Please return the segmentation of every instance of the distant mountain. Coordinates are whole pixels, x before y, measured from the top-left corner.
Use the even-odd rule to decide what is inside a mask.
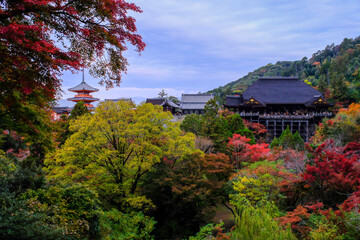
[[[341,44],[337,45],[333,44],[329,45],[323,50],[315,52],[309,60],[305,56],[302,60],[294,61],[280,61],[274,64],[270,63],[261,67],[237,80],[215,89],[209,91],[208,93],[214,93],[220,102],[224,104],[225,96],[242,92],[260,77],[282,76],[287,77],[296,76],[312,85],[322,92],[327,92],[329,100],[338,101],[360,101],[360,37],[353,39],[349,39],[345,38]]]

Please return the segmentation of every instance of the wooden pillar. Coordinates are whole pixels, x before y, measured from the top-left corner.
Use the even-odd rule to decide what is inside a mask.
[[[291,127],[291,131],[293,134],[293,122],[294,121],[290,120],[291,124],[290,123]]]
[[[309,122],[307,119],[306,124],[306,142],[308,142],[309,134]]]
[[[284,130],[284,119],[282,119],[282,133]]]
[[[277,133],[276,124],[276,120],[274,120],[274,136],[277,137]]]

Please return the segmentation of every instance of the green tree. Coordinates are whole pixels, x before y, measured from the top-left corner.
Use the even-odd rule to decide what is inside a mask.
[[[41,239],[47,240],[54,239],[69,239],[63,234],[65,233],[61,226],[57,225],[51,224],[51,217],[46,213],[35,207],[31,207],[26,199],[18,198],[25,189],[26,185],[19,177],[21,169],[17,161],[12,158],[5,155],[3,151],[0,150],[0,218],[0,239],[7,239],[22,240]]]
[[[282,147],[285,149],[292,148],[290,149],[303,150],[304,148],[304,141],[298,132],[297,130],[293,135],[288,125],[287,127],[282,133],[279,138],[274,138],[270,145],[270,148],[279,147],[281,146]]]
[[[194,135],[189,133],[184,135],[180,129],[178,123],[171,122],[172,117],[170,113],[163,112],[160,106],[155,106],[151,104],[144,104],[134,110],[132,104],[122,101],[115,103],[107,101],[100,104],[93,115],[83,115],[70,123],[70,130],[74,132],[61,148],[49,155],[45,162],[49,178],[58,180],[64,183],[79,182],[99,193],[102,198],[122,209],[129,207],[136,209],[145,209],[151,206],[150,202],[144,197],[137,194],[137,190],[142,178],[164,157],[177,159],[184,154],[194,151]]]
[[[323,74],[321,75],[320,76],[317,84],[317,88],[320,92],[324,93],[327,90],[328,86],[328,84],[326,80],[326,76]]]
[[[168,96],[170,97],[167,97],[168,100],[176,104],[179,104],[180,102],[180,101],[177,97],[173,96]]]
[[[205,118],[211,118],[215,117],[218,113],[219,110],[219,106],[215,99],[210,99],[212,100],[209,100],[206,104],[204,108],[204,112]]]
[[[180,128],[184,131],[193,133],[196,135],[201,135],[201,132],[203,123],[203,119],[204,119],[203,115],[195,114],[194,113],[192,114],[186,115],[186,117],[184,119],[181,123]]]
[[[163,88],[158,94],[158,97],[161,98],[166,98],[168,95]]]
[[[149,240],[154,238],[151,234],[153,230],[156,222],[152,219],[146,216],[141,212],[137,212],[123,213],[115,209],[111,210],[103,213],[101,226],[102,232],[102,239],[109,240],[119,240],[117,239],[126,240]]]
[[[89,114],[89,111],[85,105],[83,101],[79,101],[79,103],[78,101],[72,110],[70,114],[69,119],[76,119],[76,118],[85,114]]]
[[[142,187],[142,191],[151,199],[157,207],[153,212],[157,225],[155,234],[158,239],[175,239],[193,234],[205,223],[213,216],[215,206],[227,198],[226,194],[223,188],[231,173],[232,167],[228,157],[224,154],[217,154],[203,155],[199,153],[188,155],[184,155],[180,160],[175,162],[171,159],[167,159],[156,166],[156,170],[151,172],[147,177]]]
[[[346,99],[347,86],[346,85],[346,79],[344,75],[342,74],[338,75],[336,74],[332,74],[331,77],[330,86],[332,98],[338,100],[342,100]]]
[[[61,229],[70,237],[81,239],[100,239],[100,212],[101,214],[100,202],[97,197],[96,193],[79,184],[73,184],[75,185],[62,186],[58,185],[54,186],[49,186],[36,190],[30,190],[23,194],[20,198],[26,201],[33,211],[39,211],[48,216],[48,222],[55,226],[61,226]]]
[[[59,142],[59,146],[63,145],[72,133],[69,128],[69,121],[75,119],[80,116],[90,113],[83,101],[78,101],[72,110],[69,117],[67,118],[66,116],[61,118],[61,120],[57,122],[58,133],[57,134],[57,141]]]
[[[236,197],[232,197],[230,202],[236,209],[235,225],[233,230],[231,234],[231,239],[256,240],[268,239],[269,240],[295,240],[297,239],[292,232],[290,227],[285,229],[281,226],[274,219],[275,217],[279,217],[280,213],[276,206],[272,202],[262,201],[255,205],[252,205],[247,199],[243,197],[238,196]]]
[[[240,134],[241,131],[245,129],[245,126],[241,117],[239,114],[233,114],[226,117],[227,122],[228,120],[228,125],[229,129],[231,132],[232,133]]]

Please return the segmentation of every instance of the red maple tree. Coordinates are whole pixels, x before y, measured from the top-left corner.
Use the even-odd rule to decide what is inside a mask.
[[[321,201],[334,207],[344,201],[346,196],[357,191],[360,185],[360,165],[358,161],[360,157],[360,144],[356,143],[350,143],[344,147],[336,147],[333,140],[327,140],[312,152],[313,158],[306,167],[306,170],[303,176],[303,178],[309,185],[315,195],[319,197]]]

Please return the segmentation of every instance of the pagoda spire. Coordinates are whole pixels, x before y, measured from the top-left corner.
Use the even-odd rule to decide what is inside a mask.
[[[85,83],[84,74],[84,69],[83,67],[82,74],[82,83]]]
[[[82,82],[78,85],[72,88],[68,89],[70,91],[75,92],[78,94],[76,96],[72,98],[68,98],[69,101],[77,102],[82,101],[84,102],[85,106],[87,106],[89,110],[94,109],[94,107],[91,102],[98,101],[100,100],[98,98],[94,98],[92,95],[89,95],[93,92],[97,92],[99,90],[96,88],[92,87],[85,82],[84,71],[84,69],[83,68],[82,75]]]

